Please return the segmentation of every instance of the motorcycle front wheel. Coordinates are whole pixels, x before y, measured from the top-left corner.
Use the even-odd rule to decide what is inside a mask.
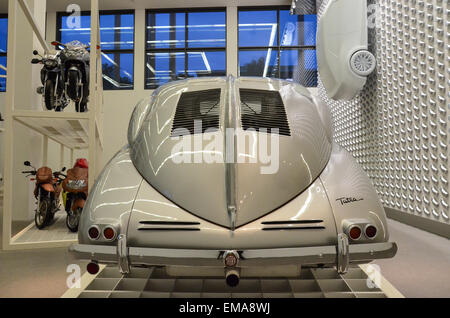
[[[75,211],[70,211],[67,216],[66,219],[66,225],[71,232],[77,232],[80,218],[82,211],[82,210],[83,209],[79,208],[74,212]]]
[[[54,89],[55,87],[53,81],[49,79],[47,79],[47,81],[45,83],[44,94],[45,92],[44,100],[45,98],[45,105],[48,111],[49,110],[53,110],[55,107],[56,102],[56,98],[54,93]]]
[[[50,212],[51,207],[51,203],[49,198],[45,197],[46,198],[41,198],[39,204],[38,208],[35,214],[35,224],[38,229],[42,229],[49,223],[50,219],[51,211]]]
[[[67,94],[71,100],[73,100],[76,104],[79,97],[80,99],[78,86],[79,80],[79,75],[77,71],[73,70],[72,70],[68,72],[68,77]]]

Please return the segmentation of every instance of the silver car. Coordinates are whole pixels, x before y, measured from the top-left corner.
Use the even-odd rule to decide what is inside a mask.
[[[266,269],[294,266],[335,267],[338,272],[345,273],[350,263],[368,263],[375,259],[394,257],[398,247],[389,238],[385,212],[368,177],[349,153],[333,141],[332,119],[327,106],[305,88],[293,82],[263,78],[230,78],[189,79],[166,84],[136,106],[129,125],[128,136],[129,144],[117,153],[106,166],[92,189],[82,214],[79,230],[79,242],[69,249],[80,258],[92,260],[87,269],[94,274],[98,269],[98,263],[117,263],[121,273],[129,273],[132,266],[194,266],[198,269],[219,269],[229,285],[235,286],[243,272],[250,269]]]

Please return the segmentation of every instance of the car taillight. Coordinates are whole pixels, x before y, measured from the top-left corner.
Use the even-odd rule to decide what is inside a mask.
[[[98,273],[99,271],[99,266],[98,264],[94,262],[90,262],[87,266],[87,272],[92,275],[94,275]]]
[[[115,238],[116,234],[115,230],[111,227],[107,227],[103,230],[103,234],[105,238],[105,239],[109,240],[113,240]]]
[[[377,232],[377,228],[376,227],[372,225],[368,225],[365,229],[365,234],[367,238],[372,239],[376,236]]]
[[[360,227],[356,226],[351,226],[348,232],[349,237],[353,240],[358,240],[361,236],[361,232],[362,232]]]
[[[88,231],[89,238],[93,240],[97,240],[99,238],[100,232],[97,226],[91,226]]]

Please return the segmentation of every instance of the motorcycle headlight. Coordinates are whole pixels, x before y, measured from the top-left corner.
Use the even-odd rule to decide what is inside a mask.
[[[49,68],[55,68],[58,64],[59,63],[55,60],[49,59],[45,61],[45,66]]]
[[[67,184],[67,188],[74,190],[79,190],[85,188],[87,185],[85,180],[70,180]]]

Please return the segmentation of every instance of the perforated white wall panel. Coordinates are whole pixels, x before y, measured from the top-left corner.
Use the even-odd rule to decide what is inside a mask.
[[[448,151],[450,120],[450,91],[450,5],[448,0],[369,0],[369,6],[377,5],[379,18],[376,27],[369,29],[370,50],[377,56],[377,70],[369,79],[362,93],[351,102],[341,102],[329,100],[326,96],[323,86],[319,83],[320,96],[326,100],[332,111],[335,127],[335,137],[338,143],[349,150],[370,176],[385,207],[391,208],[449,224],[449,196]],[[319,18],[328,0],[318,1]]]

